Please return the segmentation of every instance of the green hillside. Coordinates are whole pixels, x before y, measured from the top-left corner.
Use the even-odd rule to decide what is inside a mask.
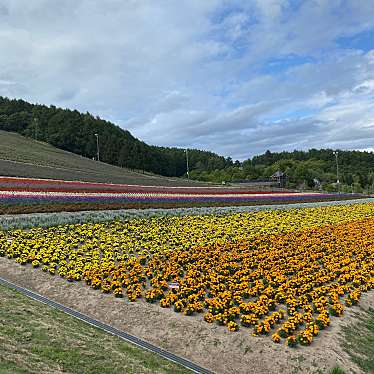
[[[90,181],[93,182],[105,182],[131,184],[154,185],[173,185],[177,186],[190,185],[196,185],[197,182],[189,182],[183,179],[163,177],[149,173],[144,173],[114,166],[102,162],[98,162],[54,147],[52,145],[25,137],[18,134],[0,130],[0,175],[7,176],[27,177],[57,179]]]
[[[26,162],[30,159],[32,164],[25,171],[22,164],[15,168],[13,163],[0,161],[1,170],[8,175],[15,173],[26,176],[43,176],[49,178],[57,178],[57,170],[61,178],[146,184],[161,184],[170,183],[179,185],[186,182],[163,179],[161,183],[157,176],[138,173],[132,173],[128,170],[133,169],[170,177],[186,176],[186,154],[184,149],[151,146],[134,137],[131,133],[109,122],[87,113],[30,103],[23,100],[12,100],[0,96],[0,129],[26,136],[16,153],[11,150],[4,132],[0,134],[4,139],[0,144],[3,148],[1,157]],[[287,174],[287,188],[322,188],[330,191],[337,190],[345,192],[374,192],[374,152],[339,150],[339,171],[337,176],[335,154],[333,149],[315,149],[273,153],[269,151],[242,162],[232,160],[208,151],[188,149],[189,165],[191,179],[216,183],[248,180],[267,181],[278,170]],[[97,155],[97,146],[95,133],[99,136],[100,160],[107,164],[100,164],[92,161]],[[75,158],[69,153],[69,160],[54,148],[48,148],[46,143],[65,151],[75,153]],[[30,138],[45,142],[28,144]],[[45,167],[46,163],[53,166],[54,170]],[[22,138],[10,138],[18,142]],[[335,183],[339,177],[340,185]]]
[[[0,130],[15,132],[25,136],[46,142],[58,148],[84,156],[91,159],[97,156],[96,134],[98,135],[100,152],[100,160],[112,165],[147,171],[160,175],[176,177],[180,177],[186,174],[186,157],[184,149],[159,147],[149,145],[135,138],[130,132],[123,129],[110,122],[94,116],[89,113],[81,113],[76,110],[63,109],[52,106],[48,107],[44,105],[31,104],[23,100],[11,100],[0,96]],[[189,149],[189,162],[191,169],[201,169],[210,171],[224,168],[233,164],[231,159],[220,156],[212,152]]]

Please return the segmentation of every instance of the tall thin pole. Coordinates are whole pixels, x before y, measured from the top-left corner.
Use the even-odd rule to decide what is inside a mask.
[[[97,133],[95,133],[97,146],[97,161],[100,161],[99,152],[99,137]]]
[[[338,151],[334,151],[333,154],[335,155],[336,161],[336,169],[337,185],[338,190],[339,188],[339,182],[340,184],[339,177],[339,172],[338,157]]]
[[[186,161],[187,175],[188,180],[189,178],[189,164],[188,153],[188,149],[185,149],[186,157]]]
[[[37,140],[38,140],[38,119],[36,118],[34,118],[34,139]]]

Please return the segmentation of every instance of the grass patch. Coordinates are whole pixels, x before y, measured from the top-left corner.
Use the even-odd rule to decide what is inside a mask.
[[[339,367],[334,367],[330,372],[330,374],[346,374],[346,372],[342,369]]]
[[[190,373],[189,370],[167,361],[154,354],[140,349],[65,314],[31,300],[15,291],[0,286],[0,358],[0,374],[55,372],[100,374],[125,373],[152,373],[179,374]]]
[[[365,316],[359,317],[358,321],[355,325],[343,328],[344,336],[343,348],[348,352],[351,357],[353,362],[357,364],[365,373],[374,373],[374,309],[370,308],[368,312]]]

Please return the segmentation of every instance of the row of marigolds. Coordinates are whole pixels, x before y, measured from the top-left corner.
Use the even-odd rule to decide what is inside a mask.
[[[254,335],[269,335],[276,344],[284,339],[289,346],[311,344],[315,336],[330,324],[330,316],[340,316],[346,307],[356,304],[361,294],[374,287],[374,220],[372,203],[358,206],[295,210],[291,212],[278,212],[217,216],[165,218],[101,224],[67,225],[46,229],[0,233],[0,255],[15,259],[20,265],[29,263],[53,275],[57,274],[69,281],[84,281],[93,288],[122,297],[124,293],[131,302],[143,297],[149,302],[157,302],[161,306],[186,315],[201,314],[206,322],[224,325],[231,331],[237,331],[240,327],[252,329]],[[253,232],[246,232],[247,225]]]

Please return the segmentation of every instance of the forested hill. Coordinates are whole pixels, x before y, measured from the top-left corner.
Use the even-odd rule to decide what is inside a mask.
[[[96,157],[96,132],[99,136],[101,161],[118,166],[147,171],[166,176],[182,176],[186,174],[186,157],[184,149],[151,146],[139,140],[126,131],[112,123],[93,116],[89,113],[83,114],[75,110],[62,109],[50,106],[31,104],[22,100],[11,100],[0,96],[0,130],[16,132],[29,137],[47,142],[56,147],[90,158]],[[207,151],[189,150],[190,176],[194,179],[213,182],[244,180],[268,180],[271,175],[279,169],[288,175],[289,187],[297,187],[301,185],[316,187],[315,178],[324,186],[333,188],[332,183],[336,182],[336,161],[332,149],[312,149],[308,151],[300,151],[273,153],[269,151],[242,162],[232,160]],[[359,190],[363,188],[374,188],[374,152],[338,151],[340,187],[350,191],[353,185]]]
[[[210,172],[195,170],[191,173],[192,177],[196,179],[216,182],[222,180],[228,181],[239,180],[268,180],[270,176],[279,170],[287,174],[289,187],[298,187],[303,186],[311,188],[321,186],[325,189],[329,189],[333,190],[337,188],[334,184],[337,179],[336,160],[333,149],[311,149],[307,151],[299,151],[274,153],[267,151],[262,155],[256,156],[241,163],[237,163],[224,169]],[[340,182],[339,190],[349,192],[353,191],[360,192],[366,190],[374,193],[374,152],[348,151],[338,150],[338,163],[339,169],[338,174]],[[318,181],[316,186],[316,178]]]
[[[31,104],[23,100],[8,99],[0,96],[0,130],[16,132],[29,137],[49,143],[59,148],[90,158],[96,157],[96,140],[95,133],[99,135],[100,149],[100,160],[113,165],[147,171],[166,176],[183,176],[186,172],[186,158],[184,149],[151,146],[137,139],[128,131],[122,129],[114,124],[87,113],[83,114],[75,110],[63,109],[51,106]],[[218,169],[224,169],[233,165],[232,160],[210,152],[191,149],[189,153],[189,163],[191,169],[205,170],[209,172]]]

